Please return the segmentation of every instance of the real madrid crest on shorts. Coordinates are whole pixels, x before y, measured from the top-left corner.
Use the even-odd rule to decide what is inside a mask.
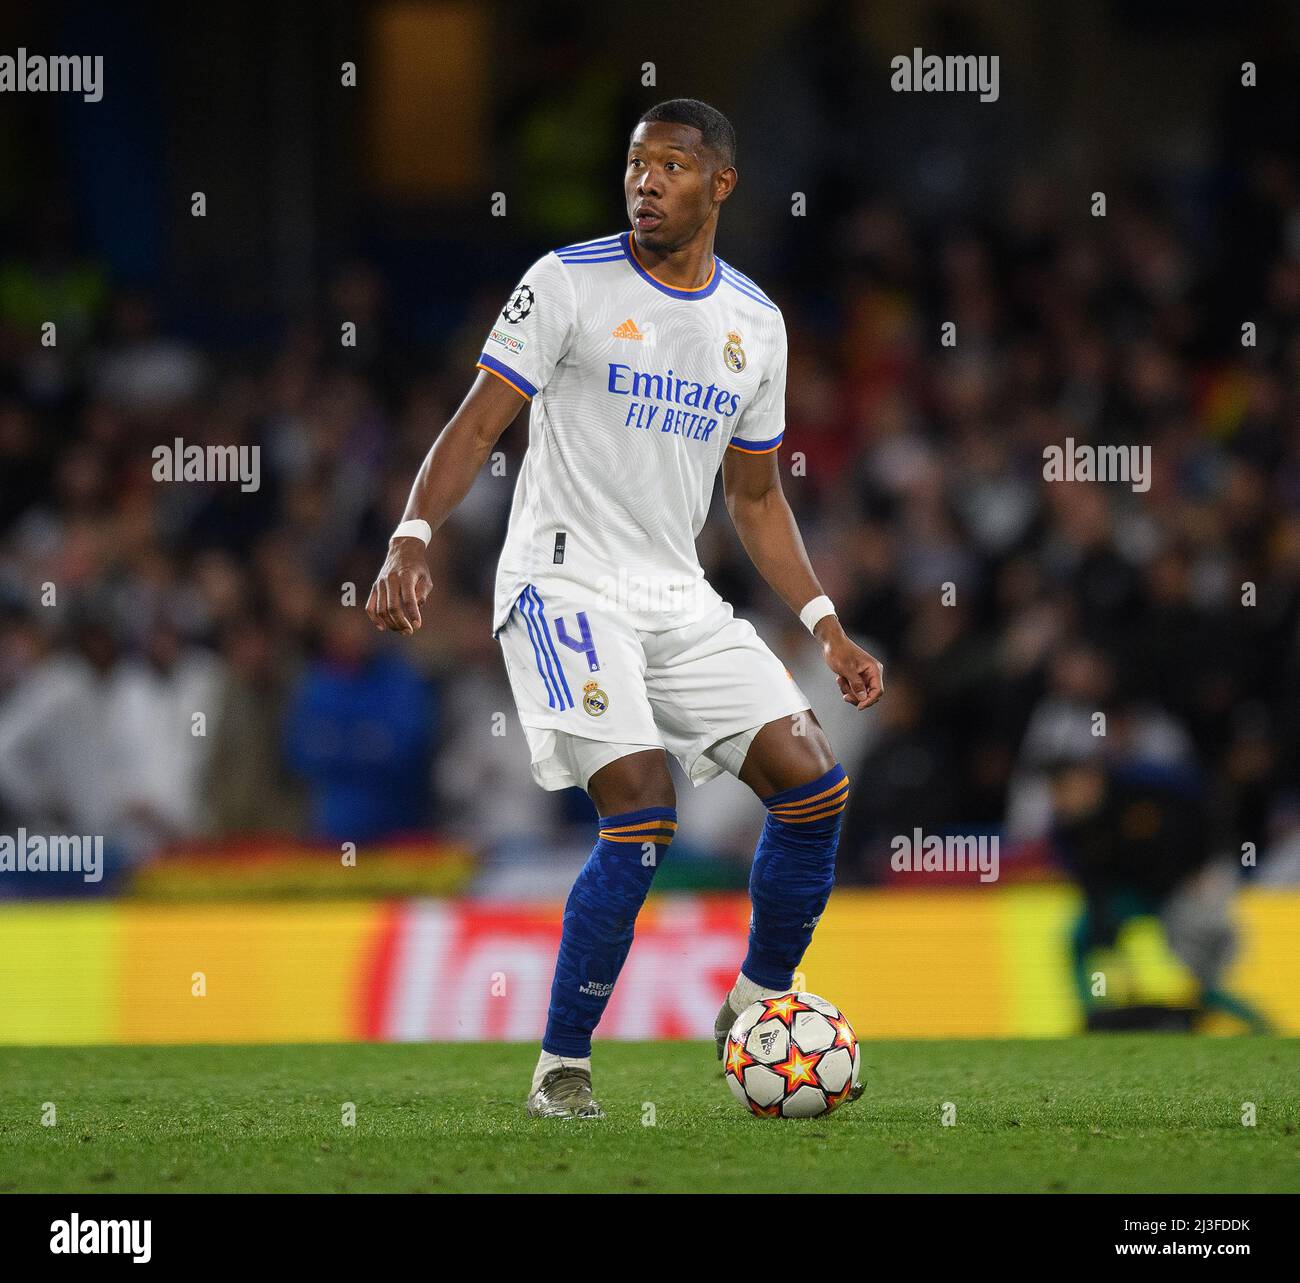
[[[535,299],[535,294],[529,285],[521,283],[512,294],[501,314],[506,321],[511,324],[517,324],[527,316],[532,309]]]
[[[608,697],[595,680],[587,682],[584,686],[583,707],[588,714],[594,717],[602,716],[608,710]]]
[[[724,361],[730,371],[738,374],[746,368],[746,356],[741,343],[741,337],[735,330],[727,333],[727,340],[724,345],[723,352]]]

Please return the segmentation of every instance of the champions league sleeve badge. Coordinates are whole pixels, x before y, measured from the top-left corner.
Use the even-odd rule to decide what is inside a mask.
[[[525,318],[531,311],[535,302],[535,295],[530,286],[526,284],[520,284],[512,294],[501,314],[506,321],[511,324],[517,324]]]
[[[729,370],[734,373],[741,373],[746,367],[746,356],[741,344],[742,340],[738,332],[733,330],[728,333],[723,349],[724,362]]]

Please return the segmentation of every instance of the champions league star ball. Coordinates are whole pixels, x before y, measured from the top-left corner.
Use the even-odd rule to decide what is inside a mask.
[[[757,1001],[741,1013],[730,1029],[723,1056],[726,1081],[735,1099],[759,1117],[809,1118],[831,1112],[849,1098],[859,1081],[860,1052],[855,1035],[847,1019],[833,1004],[818,996],[798,991]]]

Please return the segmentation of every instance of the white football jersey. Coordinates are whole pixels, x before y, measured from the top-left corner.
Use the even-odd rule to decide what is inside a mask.
[[[760,453],[776,450],[783,436],[787,349],[783,315],[759,288],[716,256],[706,284],[689,291],[661,283],[639,260],[629,232],[558,249],[537,261],[523,277],[491,329],[478,364],[530,399],[529,443],[515,491],[496,582],[493,630],[502,628],[521,589],[532,582],[561,580],[629,612],[646,631],[661,631],[698,619],[721,599],[704,579],[694,544],[706,518],[718,469],[728,448]]]

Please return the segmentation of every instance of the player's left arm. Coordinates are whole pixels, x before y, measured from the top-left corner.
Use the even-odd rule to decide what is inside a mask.
[[[811,566],[795,519],[782,490],[776,450],[759,453],[731,447],[724,453],[723,480],[727,507],[742,544],[758,572],[794,613],[824,592]],[[848,638],[836,615],[827,615],[814,626],[827,666],[835,673],[844,700],[862,710],[879,700],[884,691],[882,665],[878,660]]]

